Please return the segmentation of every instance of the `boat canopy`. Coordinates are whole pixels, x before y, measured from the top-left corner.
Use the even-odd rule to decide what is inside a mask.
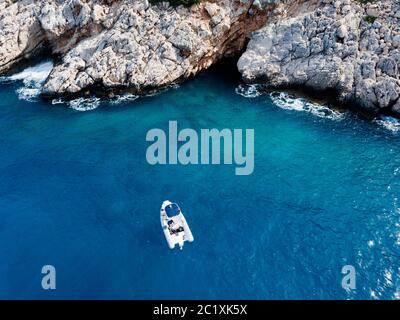
[[[167,216],[171,217],[180,214],[181,211],[179,207],[176,203],[171,203],[171,204],[165,207],[165,209]]]

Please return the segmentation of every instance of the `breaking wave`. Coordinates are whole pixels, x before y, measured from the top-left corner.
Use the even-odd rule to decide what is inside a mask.
[[[118,104],[127,102],[131,102],[139,98],[139,96],[131,94],[125,94],[123,95],[118,95],[111,99],[110,102],[112,104]]]
[[[74,110],[83,112],[84,111],[88,111],[96,109],[100,104],[101,103],[100,98],[93,97],[83,98],[85,97],[81,97],[79,98],[67,101],[60,98],[51,100],[53,105],[63,104]]]
[[[81,97],[76,99],[70,100],[65,100],[61,98],[51,100],[53,105],[63,104],[74,110],[82,112],[94,110],[104,103],[109,103],[113,105],[116,105],[128,102],[131,102],[139,98],[139,96],[127,93],[122,95],[117,95],[111,99],[107,100],[102,100],[101,98],[93,96],[91,97]]]
[[[265,92],[265,86],[264,86],[260,84],[240,84],[240,85],[236,87],[235,92],[240,95],[247,98],[255,98],[264,94]]]
[[[35,102],[37,98],[41,94],[44,82],[45,82],[54,66],[53,62],[48,60],[31,67],[29,67],[18,73],[8,76],[0,77],[0,82],[8,83],[17,82],[21,82],[22,86],[16,89],[17,94],[19,99],[31,102]],[[77,111],[88,111],[96,109],[104,101],[99,98],[94,96],[92,97],[83,97],[68,101],[61,98],[52,100],[52,105],[63,104]],[[118,95],[111,99],[106,101],[112,104],[117,104],[134,101],[139,97],[128,93],[126,94]]]
[[[34,101],[40,94],[44,83],[53,68],[53,61],[44,61],[35,66],[29,67],[22,71],[18,73],[14,74],[10,76],[0,77],[0,81],[5,82],[11,82],[22,81],[23,86],[17,89],[16,92],[18,95],[19,99],[29,101]]]
[[[88,98],[79,98],[66,102],[67,105],[74,110],[83,112],[84,111],[90,111],[95,109],[99,106],[101,101],[100,98],[94,97],[90,97]]]
[[[274,104],[283,109],[299,111],[306,112],[310,113],[318,117],[324,118],[328,118],[334,120],[339,120],[344,117],[344,113],[332,109],[327,106],[318,104],[310,101],[304,98],[294,96],[294,95],[284,92],[273,92],[269,94]]]
[[[380,116],[379,120],[378,118],[373,121],[382,127],[388,130],[396,133],[400,131],[400,120],[390,116]]]
[[[344,117],[344,113],[334,110],[325,105],[318,104],[310,101],[304,98],[298,97],[286,92],[278,92],[274,91],[269,93],[270,97],[275,105],[283,109],[307,112],[319,117],[324,118],[328,118],[334,120],[339,120]],[[267,89],[264,85],[260,84],[241,84],[235,88],[235,92],[240,95],[247,98],[255,98],[263,95],[268,93]]]

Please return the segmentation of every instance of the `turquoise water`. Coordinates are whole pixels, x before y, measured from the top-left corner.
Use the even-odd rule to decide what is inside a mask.
[[[102,102],[95,111],[79,112],[63,104],[53,104],[21,95],[22,81],[2,82],[0,90],[0,299],[65,298],[186,299],[191,298],[260,299],[394,299],[400,296],[400,179],[400,135],[376,123],[368,122],[348,113],[341,115],[303,107],[298,99],[291,105],[283,105],[266,94],[250,98],[237,94],[239,82],[232,74],[224,76],[220,70],[214,70],[158,95],[115,104]],[[255,170],[251,176],[235,176],[233,165],[151,166],[146,162],[146,132],[153,128],[167,129],[169,120],[178,120],[178,128],[255,128]],[[185,245],[183,251],[168,249],[159,221],[159,207],[166,198],[180,203],[193,232],[196,242]],[[57,271],[57,290],[44,291],[41,287],[41,267],[47,264],[54,265]],[[356,290],[347,292],[341,287],[341,267],[349,264],[357,268]]]

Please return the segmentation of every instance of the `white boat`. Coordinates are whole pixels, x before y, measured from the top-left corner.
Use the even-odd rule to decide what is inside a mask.
[[[181,210],[177,204],[167,200],[162,203],[160,211],[160,215],[161,225],[163,229],[168,245],[170,249],[174,249],[177,243],[182,250],[185,241],[192,242],[194,241],[194,239],[191,231]]]

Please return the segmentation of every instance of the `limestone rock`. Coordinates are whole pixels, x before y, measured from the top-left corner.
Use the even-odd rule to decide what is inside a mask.
[[[299,4],[294,1],[286,7],[294,13],[287,19],[278,16],[263,28],[252,34],[247,49],[238,62],[238,68],[246,82],[264,82],[272,86],[283,86],[298,85],[317,90],[335,90],[340,101],[359,105],[365,112],[376,113],[389,109],[399,114],[399,103],[400,83],[399,79],[400,53],[398,46],[398,37],[400,33],[400,18],[396,17],[400,9],[400,2],[385,0],[363,6],[354,1],[316,1],[316,7],[303,11],[299,9]],[[366,14],[377,18],[373,24],[367,19]]]
[[[9,1],[4,1],[0,2],[0,73],[7,71],[16,63],[25,58],[26,59],[30,57],[39,51],[45,39],[44,33],[42,31],[37,16],[39,8],[34,0],[22,0],[17,2]]]
[[[60,58],[44,85],[43,93],[48,96],[73,95],[100,88],[102,92],[125,89],[141,93],[160,88],[195,75],[225,57],[241,52],[250,34],[251,39],[245,52],[237,63],[245,81],[252,82],[261,81],[273,86],[304,86],[317,90],[335,90],[339,100],[358,104],[363,110],[374,113],[390,110],[400,115],[399,99],[400,91],[400,2],[396,0],[386,0],[363,4],[358,1],[344,0],[206,0],[189,8],[181,6],[173,7],[166,2],[153,4],[146,0],[0,0],[0,73],[6,72],[22,60],[31,58],[44,48]]]
[[[126,88],[140,93],[159,88],[194,75],[213,64],[223,57],[238,53],[244,47],[247,35],[265,24],[267,17],[266,7],[272,6],[273,1],[223,0],[212,0],[187,8],[182,6],[174,7],[165,2],[155,5],[146,0],[24,0],[16,1],[0,0],[0,73],[8,70],[19,61],[38,53],[38,49],[44,47],[61,58],[61,62],[55,66],[44,86],[43,93],[48,96],[65,95],[84,92],[95,86],[105,89]]]
[[[246,36],[257,28],[265,24],[266,14],[257,7],[254,7],[252,1],[242,1],[222,0],[211,2],[205,2],[190,8],[179,7],[173,8],[164,3],[157,6],[136,0],[128,0],[116,3],[106,14],[102,8],[92,6],[91,15],[98,18],[87,18],[86,14],[75,16],[67,23],[57,18],[62,28],[55,25],[49,30],[85,29],[89,21],[100,20],[108,14],[107,20],[112,20],[114,24],[105,26],[100,32],[82,39],[64,55],[61,63],[55,67],[44,86],[43,93],[48,96],[73,94],[97,86],[107,89],[125,88],[138,93],[162,87],[196,74],[214,63],[223,57],[240,51],[244,47]],[[249,18],[250,9],[258,15]],[[53,37],[60,37],[59,31]]]

